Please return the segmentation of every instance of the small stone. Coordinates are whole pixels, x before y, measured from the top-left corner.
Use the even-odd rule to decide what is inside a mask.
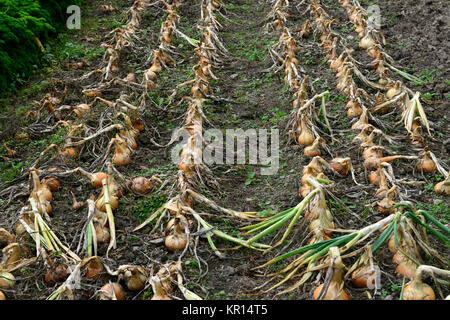
[[[230,79],[234,79],[238,77],[238,75],[236,72],[234,75],[233,73],[230,77]]]
[[[392,295],[387,295],[385,298],[385,300],[393,300],[393,299]]]
[[[442,203],[444,201],[441,199],[434,199],[433,202],[434,205],[438,205]]]

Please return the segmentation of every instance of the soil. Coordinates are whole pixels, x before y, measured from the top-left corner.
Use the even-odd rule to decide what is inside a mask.
[[[243,212],[265,211],[278,212],[296,206],[301,200],[299,191],[302,168],[311,161],[303,155],[303,148],[291,142],[286,129],[292,108],[292,93],[285,84],[282,70],[277,73],[267,49],[278,42],[280,32],[270,28],[264,29],[272,3],[262,0],[231,0],[226,2],[225,17],[218,17],[223,27],[219,35],[228,52],[223,55],[223,62],[213,71],[218,80],[210,81],[216,99],[209,99],[204,111],[209,122],[206,129],[278,129],[280,133],[280,167],[276,175],[262,176],[258,165],[210,165],[211,169],[220,185],[218,190],[202,187],[199,191],[223,207]],[[99,256],[113,270],[124,264],[143,265],[158,270],[162,263],[178,260],[179,252],[171,252],[162,244],[155,244],[150,241],[162,235],[163,229],[158,229],[154,235],[147,235],[152,227],[132,231],[170,197],[177,170],[170,160],[171,147],[159,148],[154,141],[163,146],[170,141],[173,130],[182,124],[186,103],[177,103],[189,92],[187,87],[181,88],[171,104],[169,98],[176,86],[188,80],[196,60],[192,46],[179,37],[174,41],[177,65],[162,72],[154,92],[150,93],[143,119],[147,127],[138,140],[139,147],[133,155],[131,164],[118,170],[127,178],[156,175],[168,182],[165,187],[143,197],[128,193],[120,199],[119,209],[114,212],[117,234],[117,247],[105,258],[106,245],[99,246]],[[412,90],[430,94],[430,99],[424,99],[424,106],[434,139],[427,139],[430,149],[448,166],[450,144],[449,71],[447,66],[450,49],[448,15],[449,1],[413,0],[396,1],[378,0],[383,20],[381,30],[386,38],[386,51],[403,70],[425,79],[422,85],[407,84]],[[18,220],[20,209],[27,204],[29,192],[26,172],[42,150],[59,137],[49,124],[41,125],[23,117],[33,108],[33,100],[39,100],[51,90],[49,79],[64,80],[68,88],[65,104],[91,103],[80,91],[93,79],[82,82],[73,80],[102,64],[102,54],[91,58],[85,56],[59,60],[28,81],[20,92],[2,98],[2,102],[10,107],[2,111],[0,140],[19,152],[19,158],[11,161],[20,169],[0,187],[2,210],[0,226],[13,231]],[[213,237],[215,245],[224,252],[226,258],[220,259],[209,247],[206,237],[200,237],[195,251],[189,250],[183,258],[185,286],[205,299],[311,299],[313,290],[323,281],[323,274],[317,273],[300,289],[281,295],[277,294],[295,283],[294,279],[267,293],[255,295],[283,278],[276,278],[269,284],[263,275],[281,270],[287,262],[256,271],[250,269],[304,244],[308,232],[304,219],[300,219],[286,245],[265,255],[249,249],[231,250],[233,245],[217,237]],[[297,41],[299,63],[312,81],[311,96],[329,89],[330,93],[327,109],[336,140],[327,142],[329,149],[323,158],[351,157],[356,179],[363,186],[357,186],[350,177],[333,177],[335,201],[328,201],[337,228],[356,230],[384,218],[372,205],[376,188],[368,183],[358,146],[352,143],[351,121],[346,117],[345,100],[337,91],[334,75],[324,60],[325,54],[313,37]],[[84,177],[70,176],[63,179],[61,190],[54,193],[51,227],[72,250],[76,249],[87,209],[73,212],[70,191],[82,202],[92,193],[97,195]],[[397,179],[416,180],[422,184],[404,185],[405,200],[424,209],[442,208],[434,213],[438,219],[449,219],[449,197],[438,196],[426,187],[439,181],[442,177],[417,173],[415,162],[394,162],[393,167]],[[163,18],[161,7],[156,5],[144,15],[136,47],[127,48],[122,54],[119,77],[123,78],[133,70],[139,78],[150,65],[149,52],[157,47],[160,24]],[[100,13],[99,4],[103,1],[84,1],[82,11],[86,18],[83,29],[67,33],[67,41],[83,45],[86,52],[99,46],[113,28],[112,21],[118,21],[133,1],[116,1],[117,13],[110,15]],[[383,246],[374,257],[381,269],[381,286],[375,292],[353,287],[350,281],[345,283],[351,299],[399,299],[403,277],[396,274],[391,252]],[[4,290],[8,299],[46,299],[59,285],[50,286],[44,282],[45,264],[39,261],[13,273],[18,281],[12,290]],[[336,1],[322,1],[328,14],[337,20],[332,29],[342,34],[360,62],[370,63],[368,56],[358,48],[357,34],[353,31],[345,11]],[[57,157],[46,157],[38,167],[43,169],[58,165],[67,168],[83,167],[92,172],[104,169],[94,155],[103,152],[109,140],[103,138],[94,150],[83,149],[80,158],[72,163],[65,163]],[[398,110],[380,118],[385,133],[396,138],[396,145],[385,146],[393,153],[417,155],[417,149],[412,148],[403,126],[394,126],[400,114]],[[200,32],[196,27],[200,14],[199,1],[181,1],[179,31],[199,40]],[[234,235],[247,223],[199,206],[197,211],[214,214],[206,217],[216,228]],[[93,282],[82,278],[81,289],[75,291],[75,299],[95,299],[97,290],[108,281],[115,281],[116,277],[106,277]],[[307,7],[291,3],[288,27],[293,31],[310,16],[304,13]],[[135,97],[130,89],[114,86],[103,93],[103,98],[114,101],[121,93]],[[127,299],[147,299],[152,296],[151,286],[138,293],[126,291]],[[432,243],[443,256],[449,257],[449,249],[431,238]],[[69,68],[68,62],[86,61],[86,67],[76,70]],[[22,142],[15,139],[16,132],[30,133],[30,141]],[[95,110],[86,121],[95,128],[98,122]],[[440,285],[444,297],[450,293],[450,287]],[[350,267],[356,258],[348,258],[343,262]],[[448,265],[433,261],[437,266],[448,269]],[[373,2],[361,1],[364,8]],[[12,168],[4,164],[5,173]],[[27,243],[32,252],[35,244]],[[427,278],[427,283],[434,285],[433,281]],[[394,79],[408,80],[393,75]],[[183,297],[179,291],[174,296]]]

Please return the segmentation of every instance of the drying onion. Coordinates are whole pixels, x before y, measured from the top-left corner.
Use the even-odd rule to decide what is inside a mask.
[[[54,192],[59,190],[60,184],[59,180],[54,177],[50,177],[42,180],[42,184],[45,184],[48,188],[50,191]]]
[[[131,291],[141,291],[145,286],[147,280],[147,276],[141,268],[136,267],[125,271],[124,276],[125,282],[127,286],[127,288]]]
[[[304,149],[304,155],[310,157],[320,156],[321,152],[319,146],[319,145],[321,138],[319,137],[314,140],[313,144],[309,146]]]
[[[46,272],[45,277],[45,282],[49,285],[53,285],[58,282],[62,282],[66,280],[69,274],[67,272],[66,268],[61,265],[60,265],[55,268],[51,268]]]
[[[6,297],[2,291],[0,289],[0,301],[2,301],[6,300]]]
[[[136,177],[138,178],[134,178],[131,183],[131,187],[130,187],[132,191],[137,193],[141,195],[147,194],[153,187],[152,183],[147,178],[143,177]]]
[[[326,292],[322,299],[325,300],[351,300],[344,288],[343,276],[344,266],[337,247],[331,247],[330,250],[331,257],[333,260],[333,276],[330,282]],[[321,284],[314,290],[313,297],[314,300],[318,300],[321,292],[325,284]]]
[[[306,122],[304,118],[302,118],[300,126],[301,128],[301,132],[298,138],[297,137],[297,142],[301,145],[310,145],[315,141],[314,136]]]
[[[435,294],[432,288],[418,279],[414,279],[407,284],[406,284],[404,288],[402,300],[435,300]]]
[[[93,256],[91,257],[86,259],[82,262],[85,266],[85,273],[87,278],[95,281],[105,276],[105,269],[102,263],[98,257],[97,256]]]
[[[185,230],[185,226],[187,226],[187,219],[183,215],[179,215],[174,218],[173,227],[173,233],[167,236],[165,240],[165,244],[167,248],[174,251],[181,250],[185,249],[188,241],[187,233],[186,235]]]
[[[0,228],[0,248],[2,248],[6,246],[13,241],[14,241],[14,236],[5,229],[4,228]]]
[[[14,287],[16,281],[14,276],[10,273],[8,272],[0,271],[0,289],[4,289],[6,290],[10,289]]]
[[[114,299],[121,300],[125,300],[125,295],[122,288],[120,284],[116,283],[108,283],[103,286],[100,290],[99,297],[100,300],[116,300]]]

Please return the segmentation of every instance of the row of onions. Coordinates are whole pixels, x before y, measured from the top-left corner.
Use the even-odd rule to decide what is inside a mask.
[[[266,293],[278,287],[294,277],[301,277],[295,284],[277,294],[282,294],[295,290],[308,281],[315,271],[323,270],[324,283],[314,289],[313,299],[335,299],[346,300],[351,299],[345,289],[345,279],[351,278],[353,286],[360,288],[380,289],[380,269],[375,263],[373,255],[386,241],[394,255],[393,261],[398,264],[396,271],[411,280],[405,287],[401,297],[405,299],[434,299],[435,295],[431,288],[421,281],[422,270],[433,272],[445,278],[449,276],[446,270],[421,265],[419,252],[435,257],[444,264],[449,262],[431,247],[428,237],[429,232],[445,244],[449,245],[449,229],[425,211],[420,210],[415,212],[409,205],[391,203],[387,217],[360,230],[338,230],[349,234],[331,239],[334,230],[333,216],[326,202],[325,195],[333,184],[325,174],[325,169],[335,174],[336,170],[343,176],[351,171],[351,164],[349,160],[340,162],[336,161],[328,163],[317,155],[303,170],[301,195],[305,198],[297,206],[264,219],[260,222],[242,228],[246,235],[259,231],[258,233],[239,245],[266,252],[282,244],[293,229],[301,214],[305,213],[306,219],[309,223],[309,244],[278,256],[266,263],[253,269],[262,268],[292,257],[296,257],[288,266],[277,272],[264,275],[274,280],[282,274],[287,274],[283,280],[257,295]],[[279,229],[289,221],[289,225],[279,241],[267,247],[262,244],[255,245],[257,241]],[[310,13],[317,12],[319,22],[324,22],[328,30],[330,24],[318,2],[313,1]],[[344,265],[342,259],[356,256],[360,255],[359,259],[349,268]],[[304,88],[297,97],[305,96],[306,92]],[[307,30],[300,30],[300,34],[307,34]],[[328,58],[337,58],[332,52]],[[304,98],[303,106],[309,102]],[[357,247],[354,251],[347,253],[350,249]],[[304,26],[309,28],[309,21]],[[293,63],[287,71],[292,70]],[[284,63],[285,59],[279,59]],[[300,87],[304,86],[304,81]]]
[[[415,159],[416,157],[399,156],[383,157],[382,151],[383,147],[376,145],[373,141],[375,134],[382,134],[381,131],[368,124],[368,111],[361,102],[362,108],[360,120],[353,124],[352,129],[357,131],[361,129],[361,133],[355,137],[354,141],[360,144],[363,149],[364,166],[370,171],[372,171],[369,177],[370,182],[380,187],[376,194],[382,200],[376,203],[379,211],[385,214],[398,214],[401,210],[397,209],[396,203],[394,200],[394,194],[398,188],[394,183],[392,168],[388,163],[398,158]],[[391,236],[391,244],[392,252],[395,253],[393,260],[397,265],[396,272],[408,278],[412,278],[420,262],[419,246],[417,243],[421,241],[421,237],[413,231],[412,223],[408,220],[400,219],[405,224],[399,223],[402,227],[395,230],[395,236]],[[349,57],[351,52],[346,49],[338,59],[335,51],[336,45],[325,47],[328,45],[337,43],[337,39],[330,40],[331,35],[330,28],[332,21],[321,7],[318,1],[312,1],[310,8],[311,12],[315,15],[315,21],[318,27],[318,31],[321,35],[322,45],[327,53],[327,57],[330,63],[330,67],[337,72],[338,82],[341,78],[346,84],[351,83],[351,87],[345,86],[337,86],[339,90],[350,94],[358,92],[355,85],[345,64],[347,58],[343,59],[344,53]],[[423,245],[422,249],[428,253],[432,252],[436,256],[440,255],[428,245]],[[389,190],[386,181],[388,177],[393,185]],[[350,105],[349,110],[355,106],[355,100],[349,100]],[[397,234],[401,234],[405,240],[397,240],[401,237]],[[443,238],[444,243],[448,241],[445,235]],[[391,175],[385,170],[386,166],[389,170]],[[370,129],[371,135],[366,134]],[[346,75],[342,78],[340,73]],[[448,232],[448,227],[443,230]],[[348,64],[352,67],[352,62]],[[366,253],[365,258],[369,258]]]
[[[51,145],[45,149],[29,171],[31,192],[28,200],[29,205],[22,208],[14,236],[4,229],[0,229],[3,258],[0,268],[2,275],[2,289],[9,290],[14,284],[15,280],[11,272],[36,261],[40,256],[44,261],[46,268],[45,281],[50,285],[60,282],[64,282],[48,299],[65,298],[73,299],[74,280],[79,277],[82,268],[87,279],[96,280],[108,273],[112,276],[123,278],[130,291],[141,291],[148,277],[148,271],[141,267],[129,265],[119,267],[118,271],[112,272],[101,261],[97,254],[97,244],[102,243],[109,243],[106,253],[107,258],[109,250],[116,247],[116,236],[113,212],[118,208],[119,200],[126,190],[143,195],[154,189],[155,184],[163,182],[156,177],[151,178],[139,177],[129,180],[125,179],[114,167],[130,163],[130,152],[138,147],[136,141],[144,125],[138,114],[138,109],[126,101],[122,95],[115,103],[101,98],[101,85],[99,89],[82,91],[89,97],[95,98],[92,105],[82,104],[75,107],[64,105],[56,107],[64,102],[67,92],[67,88],[62,92],[55,89],[42,100],[40,108],[47,108],[50,116],[43,121],[47,122],[53,117],[58,120],[52,129],[63,126],[68,129],[67,137],[63,149],[56,145]],[[49,226],[53,209],[51,203],[53,197],[51,192],[58,192],[60,185],[59,179],[75,173],[79,173],[87,177],[94,188],[102,190],[95,201],[94,194],[85,202],[78,202],[73,193],[73,210],[80,210],[87,203],[88,215],[81,233],[79,245],[75,253],[62,243]],[[63,159],[78,157],[84,143],[92,141],[104,133],[115,129],[120,130],[109,144],[103,159],[106,159],[112,145],[116,147],[111,163],[107,163],[108,171],[91,173],[81,168],[63,171],[55,167],[44,170],[34,168],[50,150],[57,148]],[[139,25],[139,13],[144,10],[147,1],[137,0],[127,13],[128,22],[124,27],[114,30],[116,37],[116,46],[108,46],[108,63],[102,72],[118,71],[118,51],[129,44]],[[117,118],[123,118],[123,123],[116,123],[100,130],[92,131],[84,122],[92,106],[98,102],[104,103]],[[176,0],[171,4],[164,3],[169,12],[167,20],[175,23],[177,18],[175,9],[181,4]],[[161,29],[161,37],[166,43],[159,48],[165,48],[170,44],[171,30],[170,24],[165,23],[166,27]],[[34,241],[36,249],[36,257],[29,259],[24,258],[31,253],[27,245],[28,241]],[[114,170],[121,181],[122,186],[114,179]],[[63,110],[69,110],[67,117],[62,121]],[[75,115],[79,123],[68,119],[71,115]],[[80,252],[86,255],[85,260],[79,257]],[[40,111],[33,115],[40,119]],[[112,287],[121,287],[118,283],[113,283]],[[103,287],[99,296],[104,298],[101,293],[107,289]],[[127,75],[128,81],[136,81]],[[185,290],[180,281],[179,288]],[[40,181],[39,175],[45,177]]]
[[[419,154],[422,158],[417,166],[419,170],[426,173],[433,173],[437,170],[445,177],[444,181],[438,183],[434,189],[437,194],[450,195],[450,181],[449,172],[444,169],[434,154],[430,151],[428,146],[424,146],[425,141],[423,135],[423,125],[425,126],[429,135],[431,136],[429,124],[424,110],[420,100],[420,92],[413,93],[403,82],[392,80],[389,75],[389,70],[394,71],[409,80],[421,84],[421,80],[393,66],[394,60],[382,48],[386,43],[384,35],[380,31],[373,28],[368,22],[368,14],[361,6],[358,1],[339,0],[339,3],[345,8],[350,20],[354,25],[360,39],[360,47],[365,50],[370,57],[374,59],[370,64],[370,68],[375,69],[380,76],[379,83],[385,86],[386,96],[380,94],[376,100],[377,104],[372,110],[377,113],[386,113],[395,105],[401,106],[402,114],[402,121],[409,135],[412,145],[419,148],[423,146],[423,150]]]

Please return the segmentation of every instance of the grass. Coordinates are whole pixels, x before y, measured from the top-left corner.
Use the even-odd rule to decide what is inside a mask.
[[[147,218],[159,208],[166,202],[166,197],[162,196],[154,195],[153,194],[148,196],[144,199],[137,200],[135,205],[131,207],[131,214],[138,218],[140,223],[144,222]]]

